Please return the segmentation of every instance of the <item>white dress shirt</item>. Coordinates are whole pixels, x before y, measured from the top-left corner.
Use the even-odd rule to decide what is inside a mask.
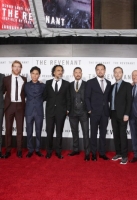
[[[11,102],[22,102],[21,98],[21,94],[22,86],[24,82],[22,78],[20,77],[22,76],[12,74],[11,79]],[[17,76],[18,86],[18,101],[15,100],[15,96],[16,84],[16,78]]]
[[[82,79],[79,79],[81,80],[75,80],[74,83],[74,88],[76,91],[76,87],[77,81],[78,81],[78,91],[82,83]]]
[[[58,79],[57,86],[58,84],[58,91],[59,91],[62,84],[62,79]],[[57,79],[54,78],[52,84],[53,89],[55,92],[55,86]]]
[[[103,80],[104,87],[104,91],[105,91],[107,84],[106,80],[103,78],[101,78],[97,76],[98,77],[96,77],[99,83],[99,84],[101,88],[101,80]]]

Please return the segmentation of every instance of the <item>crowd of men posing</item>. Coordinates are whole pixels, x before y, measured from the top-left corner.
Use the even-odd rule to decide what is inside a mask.
[[[104,78],[106,67],[102,64],[97,64],[95,67],[96,77],[86,82],[82,80],[82,70],[80,67],[76,67],[73,71],[73,73],[75,80],[70,83],[62,78],[64,71],[63,66],[57,65],[52,68],[52,73],[53,79],[47,81],[46,84],[38,81],[42,70],[36,66],[31,68],[30,72],[31,80],[29,83],[26,78],[20,75],[22,67],[21,62],[16,60],[12,64],[12,74],[6,77],[2,74],[0,74],[0,158],[9,158],[11,154],[12,130],[14,117],[16,121],[17,133],[17,156],[22,159],[22,150],[23,128],[24,116],[25,114],[27,137],[27,144],[28,152],[26,157],[30,158],[34,152],[39,156],[43,156],[40,150],[41,136],[44,115],[43,112],[43,101],[46,101],[46,121],[47,143],[47,153],[45,157],[49,160],[52,156],[53,148],[53,133],[56,126],[56,144],[55,148],[56,156],[60,159],[64,158],[61,152],[62,148],[62,134],[66,115],[67,117],[68,114],[73,137],[73,150],[67,155],[72,156],[79,155],[79,123],[81,124],[83,135],[83,139],[85,154],[84,160],[87,161],[91,160],[93,161],[97,161],[97,134],[99,128],[99,158],[106,160],[110,160],[106,155],[105,145],[106,147],[106,136],[108,121],[110,118],[112,124],[115,148],[116,153],[112,160],[120,160],[120,164],[127,164],[128,160],[128,149],[127,132],[126,134],[128,120],[129,121],[131,133],[134,156],[130,161],[131,163],[137,162],[137,87],[137,70],[133,71],[132,74],[133,83],[131,84],[122,80],[123,74],[123,69],[120,67],[115,67],[113,71],[116,82],[111,86],[111,82]],[[5,124],[6,126],[5,139],[6,152],[4,156],[1,151],[2,141],[2,130],[3,114],[5,114]],[[35,121],[36,141],[36,145],[34,149],[32,141],[33,131],[33,125]],[[89,119],[90,117],[91,130],[91,136],[89,139]],[[5,94],[5,98],[3,101],[3,92]],[[90,158],[90,151],[92,155]]]

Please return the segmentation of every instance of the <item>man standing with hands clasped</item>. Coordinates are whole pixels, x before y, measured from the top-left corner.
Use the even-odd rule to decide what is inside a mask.
[[[123,70],[121,67],[117,67],[113,69],[114,75],[114,76],[116,80],[116,83],[112,85],[111,102],[111,119],[113,131],[116,154],[112,159],[114,161],[121,159],[119,160],[121,160],[120,164],[127,164],[128,160],[128,150],[127,131],[126,133],[127,128],[127,124],[128,122],[131,109],[132,99],[132,88],[131,84],[122,80],[123,74]]]

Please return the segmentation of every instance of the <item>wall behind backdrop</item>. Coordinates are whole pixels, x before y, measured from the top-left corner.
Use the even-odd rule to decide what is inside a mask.
[[[63,78],[70,82],[74,80],[72,73],[74,68],[78,66],[82,68],[83,72],[83,79],[87,81],[88,80],[96,76],[95,71],[95,66],[97,63],[101,63],[105,64],[106,68],[106,78],[112,82],[112,85],[115,81],[113,75],[113,67],[119,66],[123,68],[124,72],[123,79],[128,82],[132,82],[131,75],[132,71],[136,69],[137,65],[137,58],[136,54],[137,50],[137,45],[13,45],[15,46],[9,45],[4,46],[0,45],[0,65],[1,73],[7,75],[11,74],[11,65],[14,60],[17,59],[21,61],[23,65],[22,74],[27,77],[28,81],[30,81],[30,75],[29,71],[32,66],[37,66],[41,68],[42,73],[40,78],[45,84],[47,79],[48,80],[52,78],[51,74],[51,70],[54,65],[59,64],[64,65],[65,72]],[[65,122],[63,133],[63,148],[68,149],[72,149],[72,134],[71,129],[69,123],[68,116]],[[107,150],[114,150],[113,139],[113,131],[111,125],[111,121],[109,121],[106,137],[107,139]],[[46,144],[46,133],[45,129],[46,125],[45,123],[45,119],[43,119],[42,140],[42,147],[45,148]],[[127,131],[127,135],[129,139],[129,150],[131,150],[131,135],[129,125]],[[80,149],[83,149],[82,139],[82,135],[81,126],[79,127],[80,145]],[[24,139],[24,147],[26,147],[26,125],[24,122],[24,133],[23,131]],[[14,122],[13,129],[13,136],[17,135],[16,134],[16,125]],[[3,135],[5,135],[5,119],[3,125]],[[15,137],[13,137],[13,146],[15,146]],[[54,136],[57,134],[54,132]],[[44,105],[45,109],[45,102]],[[34,133],[35,137],[35,130]]]

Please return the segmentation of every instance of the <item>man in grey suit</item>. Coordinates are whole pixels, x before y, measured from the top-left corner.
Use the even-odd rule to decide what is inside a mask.
[[[3,82],[4,74],[1,74],[0,72],[0,158],[3,158],[2,151],[1,153],[2,143],[2,131],[3,117],[4,104],[3,97]]]

